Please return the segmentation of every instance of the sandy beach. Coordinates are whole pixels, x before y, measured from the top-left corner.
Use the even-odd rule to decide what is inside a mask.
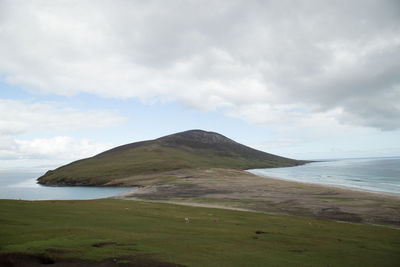
[[[245,171],[232,170],[213,168],[215,169],[199,169],[171,171],[160,174],[136,176],[113,181],[112,184],[141,187],[132,192],[120,196],[118,198],[143,200],[209,207],[224,208],[284,214],[357,223],[379,224],[396,227],[400,227],[400,196],[395,194],[348,189],[343,187],[336,187],[294,182],[272,178],[260,177]]]

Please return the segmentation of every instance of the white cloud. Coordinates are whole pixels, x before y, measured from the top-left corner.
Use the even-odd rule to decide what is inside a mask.
[[[6,82],[23,86],[28,90],[68,95],[84,92],[112,98],[138,98],[144,101],[179,101],[185,105],[199,109],[220,109],[227,114],[252,122],[265,124],[291,121],[295,118],[311,120],[340,109],[341,113],[331,117],[336,121],[356,125],[392,130],[400,127],[400,75],[400,21],[398,1],[265,1],[103,1],[0,1],[0,72]],[[265,119],[254,119],[252,115],[257,110],[265,113]],[[24,129],[25,125],[13,125],[13,129]]]
[[[40,170],[52,169],[76,160],[93,156],[106,150],[111,148],[113,145],[99,143],[84,139],[76,139],[66,136],[57,136],[50,138],[37,138],[28,140],[18,139],[14,139],[7,142],[7,146],[0,147],[0,169],[26,168],[30,169],[34,168]]]
[[[76,140],[70,137],[64,136],[58,136],[51,138],[41,138],[30,140],[15,140],[16,149],[13,151],[16,159],[36,159],[41,158],[74,160],[91,156],[92,156],[112,147],[111,146],[99,143],[96,143],[89,140]]]
[[[57,103],[41,103],[29,101],[24,101],[4,99],[0,99],[0,136],[12,136],[30,131],[45,130],[53,132],[67,130],[72,130],[92,128],[102,128],[117,125],[124,121],[124,118],[110,111],[99,111],[93,110],[85,111],[65,107],[61,104]],[[1,138],[0,143],[1,146]]]
[[[34,135],[45,132],[56,135],[66,131],[74,131],[82,129],[104,128],[117,125],[124,121],[124,118],[112,112],[108,111],[91,110],[87,111],[65,107],[61,104],[57,103],[41,103],[30,101],[22,101],[16,100],[0,99],[0,160],[5,166],[9,166],[10,160],[22,160],[24,164],[29,164],[29,161],[39,160],[44,160],[44,164],[51,164],[55,162],[67,163],[69,161],[94,155],[110,147],[110,145],[99,143],[84,139],[79,140],[66,136],[59,136],[48,138],[38,138],[29,139],[17,137],[23,134]]]

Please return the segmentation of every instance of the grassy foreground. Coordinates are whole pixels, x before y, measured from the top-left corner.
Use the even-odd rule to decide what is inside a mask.
[[[206,208],[180,206],[176,205],[134,201],[104,199],[84,201],[24,201],[0,200],[0,253],[21,252],[31,254],[45,254],[53,258],[76,258],[94,260],[122,257],[129,255],[146,255],[163,261],[191,266],[354,266],[397,266],[400,262],[400,230],[364,225],[342,223],[289,216]],[[191,222],[184,223],[187,216]]]

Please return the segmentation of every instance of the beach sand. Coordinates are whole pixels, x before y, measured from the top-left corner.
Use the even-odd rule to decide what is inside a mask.
[[[117,197],[120,198],[163,202],[196,206],[233,209],[283,214],[358,223],[378,224],[400,228],[400,195],[386,193],[366,191],[280,180],[275,178],[268,178],[257,176],[246,171],[232,170],[213,168],[215,169],[193,169],[172,171],[158,174],[136,176],[113,181],[113,184],[130,186],[135,185],[141,188]]]

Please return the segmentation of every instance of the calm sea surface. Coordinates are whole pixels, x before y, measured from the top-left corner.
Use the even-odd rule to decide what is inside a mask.
[[[310,183],[322,184],[347,187],[368,190],[395,193],[400,195],[400,156],[393,158],[381,158],[359,159],[351,159],[333,160],[321,162],[316,162],[296,167],[265,169],[254,169],[248,171],[261,176],[273,177],[288,180]]]
[[[16,171],[0,171],[0,199],[11,199],[34,200],[74,200],[91,199],[104,198],[113,196],[131,191],[135,188],[131,187],[54,187],[42,186],[36,183],[36,179],[44,173],[42,172]]]
[[[310,183],[322,184],[385,192],[400,194],[400,157],[396,158],[347,159],[316,162],[296,167],[264,169],[254,169],[248,171],[261,176],[272,177],[288,180]],[[0,199],[46,200],[68,200],[89,199],[104,198],[126,193],[134,189],[133,187],[128,188],[114,187],[50,187],[38,185],[35,180],[44,173],[43,172],[12,170],[0,170]]]

